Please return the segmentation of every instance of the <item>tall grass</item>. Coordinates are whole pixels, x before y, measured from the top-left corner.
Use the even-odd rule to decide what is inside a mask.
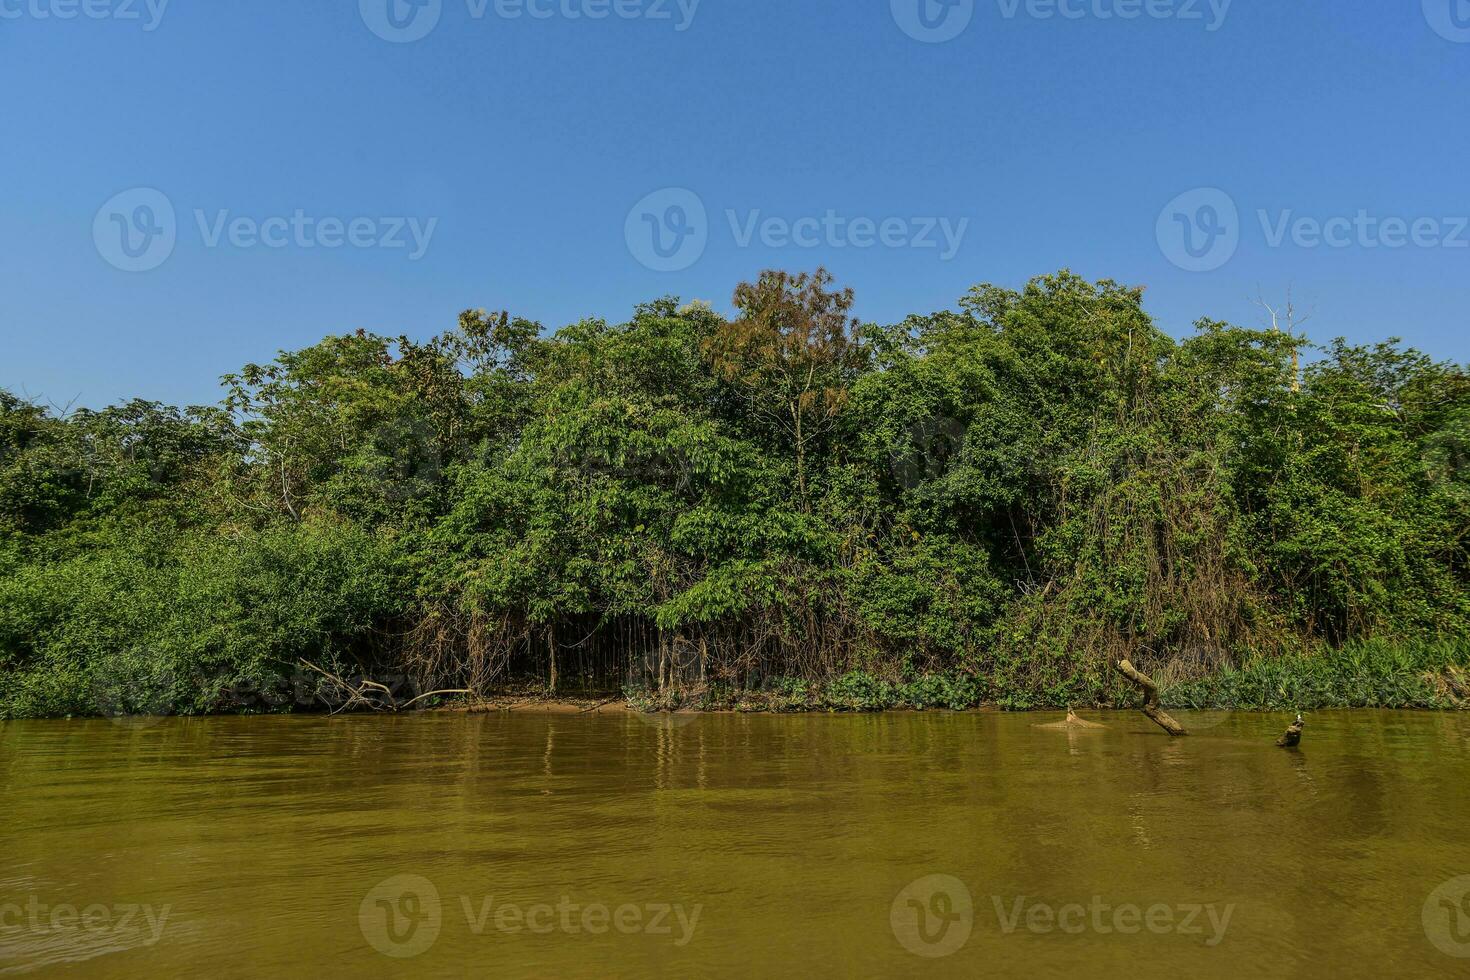
[[[1200,679],[1170,682],[1166,672],[1159,675],[1162,701],[1170,708],[1248,710],[1301,710],[1333,707],[1372,708],[1470,709],[1470,646],[1444,641],[1419,644],[1361,641],[1338,649],[1256,656],[1239,666],[1223,668]],[[998,679],[939,673],[891,680],[858,670],[822,682],[776,677],[752,691],[714,685],[699,691],[670,694],[640,689],[624,691],[630,704],[637,710],[834,711],[873,711],[936,708],[960,710],[989,706],[1006,710],[1055,709],[1093,704],[1123,708],[1135,702],[1133,689],[1123,681],[1054,687],[1043,690],[1017,690]]]
[[[1350,643],[1339,649],[1322,648],[1308,652],[1256,657],[1239,666],[1226,668],[1200,679],[1167,686],[1160,692],[1164,704],[1173,708],[1276,710],[1344,707],[1419,708],[1470,708],[1470,645],[1441,641],[1413,645],[1370,640]]]

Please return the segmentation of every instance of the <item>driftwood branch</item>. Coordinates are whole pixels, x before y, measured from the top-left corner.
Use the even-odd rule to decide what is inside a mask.
[[[1151,678],[1136,669],[1126,658],[1116,664],[1117,671],[1122,674],[1143,691],[1146,700],[1140,710],[1149,718],[1161,727],[1171,736],[1183,736],[1188,734],[1187,730],[1164,711],[1160,706],[1159,692],[1156,684]]]
[[[1045,724],[1035,725],[1036,728],[1054,730],[1099,729],[1105,728],[1105,725],[1085,720],[1078,717],[1070,706],[1067,711],[1066,720]]]
[[[421,694],[404,703],[400,708],[405,710],[417,702],[424,699],[436,696],[443,695],[462,694],[467,695],[473,693],[470,689],[441,689]]]
[[[390,689],[382,684],[365,678],[355,684],[304,659],[299,659],[300,664],[326,678],[348,697],[344,703],[333,709],[332,713],[350,710],[361,705],[374,710],[382,710],[385,706],[383,699],[386,699],[386,707],[392,711],[406,710],[419,701],[439,695],[468,694],[473,693],[466,689],[442,689],[420,694],[400,705]],[[381,698],[376,694],[369,696],[371,692],[381,692]]]
[[[341,692],[346,695],[346,701],[331,710],[332,714],[353,709],[361,704],[378,711],[381,706],[374,698],[368,697],[367,692],[370,687],[380,688],[386,692],[386,688],[369,681],[365,681],[359,685],[352,684],[337,675],[301,658],[299,664],[325,677]]]
[[[620,701],[624,700],[622,696],[618,696],[600,701],[590,706],[581,709],[579,713],[587,713],[596,711],[603,707],[616,701]]]

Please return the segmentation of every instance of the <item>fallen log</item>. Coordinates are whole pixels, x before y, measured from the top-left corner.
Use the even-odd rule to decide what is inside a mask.
[[[1126,658],[1116,664],[1117,671],[1122,674],[1143,691],[1146,699],[1140,710],[1149,718],[1161,727],[1171,736],[1186,736],[1188,731],[1161,708],[1157,686],[1151,678],[1136,669]]]

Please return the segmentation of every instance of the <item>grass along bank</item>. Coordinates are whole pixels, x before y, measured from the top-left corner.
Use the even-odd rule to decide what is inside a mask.
[[[1177,663],[1158,672],[1162,702],[1167,708],[1270,711],[1333,708],[1375,708],[1463,710],[1470,708],[1470,647],[1443,642],[1410,646],[1365,640],[1336,650],[1253,657],[1242,664],[1189,680],[1177,679],[1183,670]],[[1048,710],[1072,707],[1130,707],[1138,698],[1132,687],[1117,682],[1100,686],[1089,699],[1070,689],[1054,697],[996,689],[983,678],[952,674],[926,675],[891,681],[856,670],[823,683],[789,678],[774,679],[750,691],[715,685],[699,690],[657,692],[639,688],[625,691],[626,703],[636,711],[651,712],[676,710],[770,712],[922,710],[931,709],[968,710],[990,705],[1007,710]]]

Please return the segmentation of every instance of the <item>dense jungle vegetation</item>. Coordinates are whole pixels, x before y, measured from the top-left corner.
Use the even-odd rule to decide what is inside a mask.
[[[952,310],[879,326],[854,321],[852,292],[817,274],[766,273],[736,290],[730,320],[701,303],[648,302],[622,324],[589,319],[554,332],[507,314],[463,313],[456,328],[426,340],[349,332],[226,377],[220,404],[183,410],[145,401],[61,414],[0,391],[0,717],[151,711],[265,710],[342,702],[341,677],[410,692],[537,687],[562,693],[625,691],[637,704],[868,708],[900,704],[1023,708],[1126,700],[1109,662],[1125,655],[1163,680],[1173,702],[1203,706],[1464,705],[1470,621],[1470,374],[1399,345],[1312,347],[1302,335],[1205,320],[1182,342],[1159,330],[1142,308],[1142,290],[1059,272],[1015,289],[978,285]]]

